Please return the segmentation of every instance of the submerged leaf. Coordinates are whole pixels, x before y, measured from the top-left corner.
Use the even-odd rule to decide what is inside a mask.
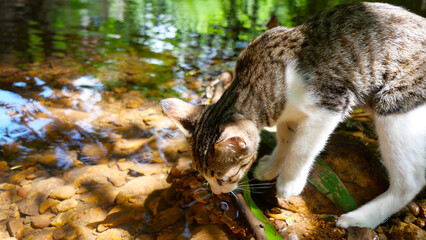
[[[251,210],[258,220],[265,224],[264,229],[266,235],[268,239],[269,240],[274,240],[274,239],[278,240],[282,240],[282,238],[277,232],[275,228],[269,221],[259,208],[255,203],[251,197],[250,188],[249,186],[245,186],[243,194],[244,198]],[[242,180],[243,182],[247,181],[248,183],[248,179],[246,175]]]

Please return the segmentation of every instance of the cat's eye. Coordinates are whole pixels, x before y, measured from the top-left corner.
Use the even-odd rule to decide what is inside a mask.
[[[222,186],[223,185],[223,181],[221,179],[217,179],[217,181],[218,185]]]
[[[247,167],[248,166],[250,162],[246,163],[242,165],[241,164],[241,169]]]

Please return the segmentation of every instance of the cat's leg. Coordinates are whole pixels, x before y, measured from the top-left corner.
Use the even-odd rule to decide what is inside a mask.
[[[396,212],[402,208],[420,192],[426,183],[425,173],[426,169],[426,104],[405,114],[401,114],[375,117],[376,128],[379,139],[381,154],[389,174],[390,182],[390,186],[387,191],[368,203],[357,209],[341,216],[338,220],[337,225],[345,228],[351,226],[367,227],[374,228]]]
[[[278,176],[281,170],[281,166],[285,156],[285,154],[288,150],[289,143],[297,126],[295,122],[288,121],[279,121],[277,124],[277,129],[276,133],[277,145],[271,155],[266,155],[261,158],[259,162],[254,171],[254,177],[259,180],[271,180]]]
[[[305,185],[312,165],[316,157],[324,147],[329,136],[342,119],[342,115],[337,113],[315,107],[311,107],[308,111],[304,110],[305,117],[299,119],[293,136],[289,143],[288,150],[285,154],[284,161],[281,167],[281,172],[277,179],[277,197],[286,200],[301,193]]]

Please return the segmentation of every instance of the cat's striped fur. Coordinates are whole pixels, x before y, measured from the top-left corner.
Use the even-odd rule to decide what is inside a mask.
[[[192,151],[194,167],[207,178],[215,194],[232,191],[241,177],[246,173],[256,157],[260,129],[265,126],[277,125],[277,135],[278,145],[273,154],[262,159],[254,172],[258,179],[271,179],[277,177],[277,197],[287,198],[299,194],[305,185],[309,170],[315,157],[323,148],[330,133],[355,105],[363,105],[374,112],[382,151],[390,151],[383,155],[390,174],[391,187],[387,193],[372,202],[374,207],[384,205],[381,213],[370,217],[368,205],[343,217],[339,222],[340,226],[365,226],[374,227],[402,207],[425,186],[426,150],[426,20],[401,8],[386,4],[374,3],[353,3],[338,6],[318,14],[303,25],[290,29],[279,27],[269,30],[251,42],[238,57],[233,82],[218,102],[210,106],[194,106],[175,99],[162,100],[161,104],[166,114],[175,121],[188,138]],[[402,136],[415,139],[411,142],[417,149],[403,149]],[[414,129],[403,133],[385,126],[397,127],[396,122],[411,124],[403,127]],[[414,179],[399,179],[404,174],[412,174]],[[396,160],[400,162],[397,170],[392,169]],[[391,203],[383,203],[385,197],[392,199]],[[388,141],[387,133],[397,140]],[[402,191],[401,187],[410,188],[410,191]],[[422,122],[415,118],[423,118]]]

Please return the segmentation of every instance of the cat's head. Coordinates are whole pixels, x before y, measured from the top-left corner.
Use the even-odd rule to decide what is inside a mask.
[[[230,109],[224,109],[217,105],[193,105],[177,99],[166,99],[159,102],[165,114],[173,121],[186,137],[190,146],[193,159],[193,167],[204,176],[209,183],[213,193],[218,194],[231,192],[236,189],[241,178],[246,174],[256,157],[259,140],[259,132],[255,123]]]

